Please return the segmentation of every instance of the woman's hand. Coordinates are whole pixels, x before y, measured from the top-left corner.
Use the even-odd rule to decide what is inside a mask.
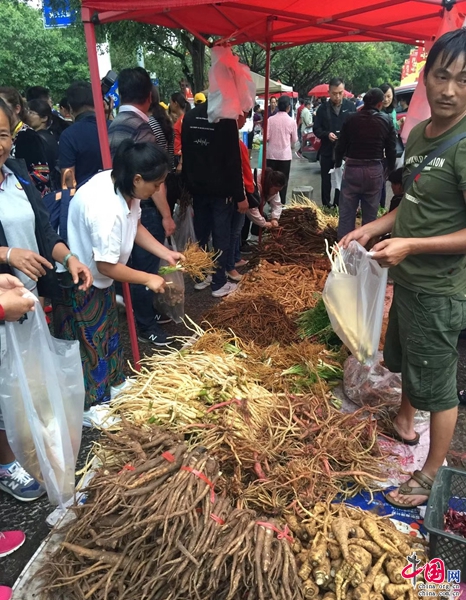
[[[148,278],[145,283],[145,286],[152,291],[156,293],[163,293],[165,289],[166,283],[165,279],[161,276],[157,275],[148,274]]]
[[[47,260],[40,255],[32,251],[18,248],[12,248],[9,255],[9,262],[10,266],[18,269],[34,281],[38,281],[39,277],[44,276],[46,273],[45,268],[49,269],[53,269],[53,265]]]
[[[179,252],[166,249],[166,255],[162,258],[167,261],[170,266],[175,266],[179,260],[184,262],[185,258],[183,254]]]
[[[278,221],[276,219],[272,219],[270,222],[273,228],[277,228],[279,225]]]
[[[16,288],[20,288],[25,289],[23,283],[16,277],[12,275],[8,274],[0,274],[0,295],[8,291]]]
[[[86,291],[89,289],[93,282],[93,277],[88,267],[82,263],[75,257],[71,256],[68,260],[67,265],[68,270],[72,277],[75,285],[79,283],[80,279],[83,283],[79,286],[79,290]]]
[[[273,227],[272,222],[265,222],[263,226],[264,229],[268,230],[272,228]]]
[[[31,293],[27,293],[26,288],[22,287],[16,287],[7,291],[6,291],[0,295],[0,303],[5,313],[5,321],[16,321],[22,317],[26,312],[34,310],[36,299]]]

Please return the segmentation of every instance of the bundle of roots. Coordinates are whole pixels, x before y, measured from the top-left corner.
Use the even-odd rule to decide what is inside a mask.
[[[283,522],[266,520],[251,510],[234,508],[226,495],[217,495],[216,484],[220,475],[218,462],[201,446],[189,451],[179,438],[155,427],[136,428],[124,421],[122,430],[117,436],[107,432],[98,455],[105,462],[90,482],[85,504],[74,508],[78,518],[64,531],[65,539],[39,575],[42,585],[42,598],[53,600],[201,600],[299,600],[303,598],[299,584],[296,563],[291,548],[292,537],[285,532]]]

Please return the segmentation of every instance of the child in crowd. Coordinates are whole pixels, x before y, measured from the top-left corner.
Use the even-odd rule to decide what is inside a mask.
[[[388,180],[391,184],[392,191],[394,195],[390,202],[390,208],[389,213],[396,209],[399,205],[402,199],[404,194],[402,178],[403,170],[401,167],[390,173]]]

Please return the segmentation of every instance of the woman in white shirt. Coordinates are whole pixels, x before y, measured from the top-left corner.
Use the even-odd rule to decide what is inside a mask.
[[[98,173],[79,189],[70,204],[68,219],[68,237],[70,245],[79,255],[82,262],[88,266],[94,278],[94,285],[86,292],[71,288],[64,289],[62,301],[54,308],[55,330],[60,337],[66,339],[78,339],[80,343],[86,394],[84,424],[99,423],[105,411],[98,411],[93,407],[109,400],[124,384],[123,361],[114,288],[114,281],[141,284],[156,292],[164,292],[164,279],[160,276],[133,269],[126,265],[135,242],[144,249],[173,265],[184,257],[179,253],[171,251],[157,241],[140,222],[140,198],[150,198],[164,182],[169,168],[169,158],[165,152],[154,144],[146,143],[136,143],[126,139],[119,146],[113,161],[113,169]]]

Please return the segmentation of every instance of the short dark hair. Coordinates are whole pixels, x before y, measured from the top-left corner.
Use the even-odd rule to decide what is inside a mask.
[[[118,87],[122,105],[123,104],[142,104],[147,101],[151,94],[153,85],[148,72],[141,67],[123,69],[118,76]]]
[[[113,165],[112,176],[114,180],[115,193],[118,190],[123,196],[132,196],[134,192],[133,182],[134,178],[137,174],[141,175],[144,181],[155,181],[159,180],[167,174],[169,167],[169,158],[167,153],[161,148],[155,144],[147,142],[141,143],[136,143],[129,139],[125,139],[118,147],[113,160]]]
[[[259,104],[255,104],[254,109],[255,113],[258,109],[259,111],[261,108]]]
[[[60,101],[59,103],[59,107],[62,108],[66,109],[68,111],[70,110],[70,106],[67,97],[63,97]]]
[[[280,96],[277,103],[278,111],[286,111],[290,105],[290,98],[287,96]]]
[[[310,99],[306,99],[303,101],[304,105],[305,106],[309,106],[311,105],[311,101]]]
[[[71,109],[75,113],[85,107],[94,107],[94,101],[92,91],[92,87],[89,82],[80,80],[82,81],[76,81],[71,84],[66,91],[68,104]]]
[[[27,89],[26,94],[26,99],[28,102],[32,100],[46,100],[50,98],[50,91],[48,88],[41,86],[32,86]]]
[[[4,113],[8,120],[10,125],[10,131],[12,132],[14,128],[14,120],[13,113],[10,108],[8,104],[0,97],[0,110]]]
[[[462,53],[464,56],[466,66],[466,29],[463,28],[452,31],[446,33],[436,40],[431,49],[427,57],[424,69],[424,78],[428,75],[437,58],[441,55],[442,66],[448,68]]]
[[[342,83],[344,86],[344,81],[342,78],[338,77],[334,77],[330,80],[329,84],[329,88],[332,87],[339,87]]]
[[[403,181],[402,182],[403,172],[403,168],[401,167],[399,168],[394,170],[389,174],[388,179],[389,182],[395,184],[402,185]]]
[[[42,118],[47,117],[47,128],[51,124],[52,120],[52,111],[50,106],[48,102],[42,99],[36,99],[28,101],[28,106],[29,110],[35,112]]]
[[[20,110],[18,114],[19,119],[24,121],[25,117],[25,109],[23,99],[19,92],[15,88],[7,86],[0,86],[0,95],[6,99],[7,103],[14,107],[20,106]]]
[[[392,93],[392,101],[388,108],[390,109],[394,109],[396,105],[396,101],[395,90],[392,84],[388,82],[381,84],[380,88],[384,94],[390,89],[391,89]]]
[[[364,108],[368,109],[372,109],[376,107],[379,103],[383,102],[384,98],[384,94],[380,88],[371,88],[364,96],[363,103],[364,101]]]

